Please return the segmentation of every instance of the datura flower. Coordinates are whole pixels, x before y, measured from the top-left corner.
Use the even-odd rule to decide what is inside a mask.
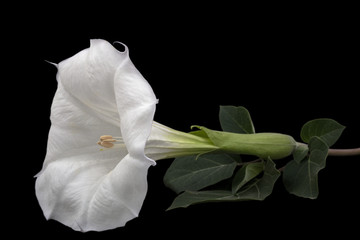
[[[155,164],[155,160],[211,151],[217,148],[206,138],[174,130],[153,121],[157,100],[151,87],[130,60],[127,46],[123,52],[117,50],[105,40],[91,40],[90,47],[57,64],[58,71],[57,76],[58,86],[51,108],[51,127],[49,133],[46,157],[41,171],[36,176],[36,195],[46,219],[54,219],[78,231],[101,231],[123,226],[130,220],[138,216],[147,191],[147,172],[149,167]]]

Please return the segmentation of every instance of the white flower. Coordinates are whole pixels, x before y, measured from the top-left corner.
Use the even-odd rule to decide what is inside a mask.
[[[126,45],[124,52],[117,51],[112,45],[103,40],[91,40],[91,47],[58,64],[58,86],[51,109],[51,120],[52,124],[49,134],[47,152],[43,167],[36,180],[36,195],[46,219],[54,219],[76,230],[83,231],[100,231],[124,226],[126,222],[138,216],[147,191],[147,173],[149,166],[155,165],[154,160],[210,151],[217,148],[207,139],[174,130],[153,121],[157,100],[151,87],[131,62]]]

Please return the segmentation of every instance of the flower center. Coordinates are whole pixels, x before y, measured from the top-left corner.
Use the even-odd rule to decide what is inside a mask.
[[[102,135],[97,143],[99,145],[106,148],[110,148],[118,146],[122,146],[124,145],[124,141],[123,141],[122,137],[114,137],[110,135]],[[114,144],[117,143],[119,144]]]

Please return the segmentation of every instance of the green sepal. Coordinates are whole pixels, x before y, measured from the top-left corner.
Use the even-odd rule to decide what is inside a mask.
[[[196,128],[201,129],[192,133],[204,137],[206,133],[206,135],[209,139],[219,150],[227,153],[240,154],[250,155],[257,156],[263,159],[267,159],[269,157],[272,159],[280,159],[288,156],[292,154],[296,146],[296,142],[291,136],[283,134],[275,133],[266,133],[244,134],[227,132],[212,130],[202,126],[195,125],[190,128]]]

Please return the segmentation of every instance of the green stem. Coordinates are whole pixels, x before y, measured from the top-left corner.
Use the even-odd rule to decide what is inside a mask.
[[[328,152],[328,156],[351,156],[360,155],[360,148],[353,148],[351,149],[329,149]]]

